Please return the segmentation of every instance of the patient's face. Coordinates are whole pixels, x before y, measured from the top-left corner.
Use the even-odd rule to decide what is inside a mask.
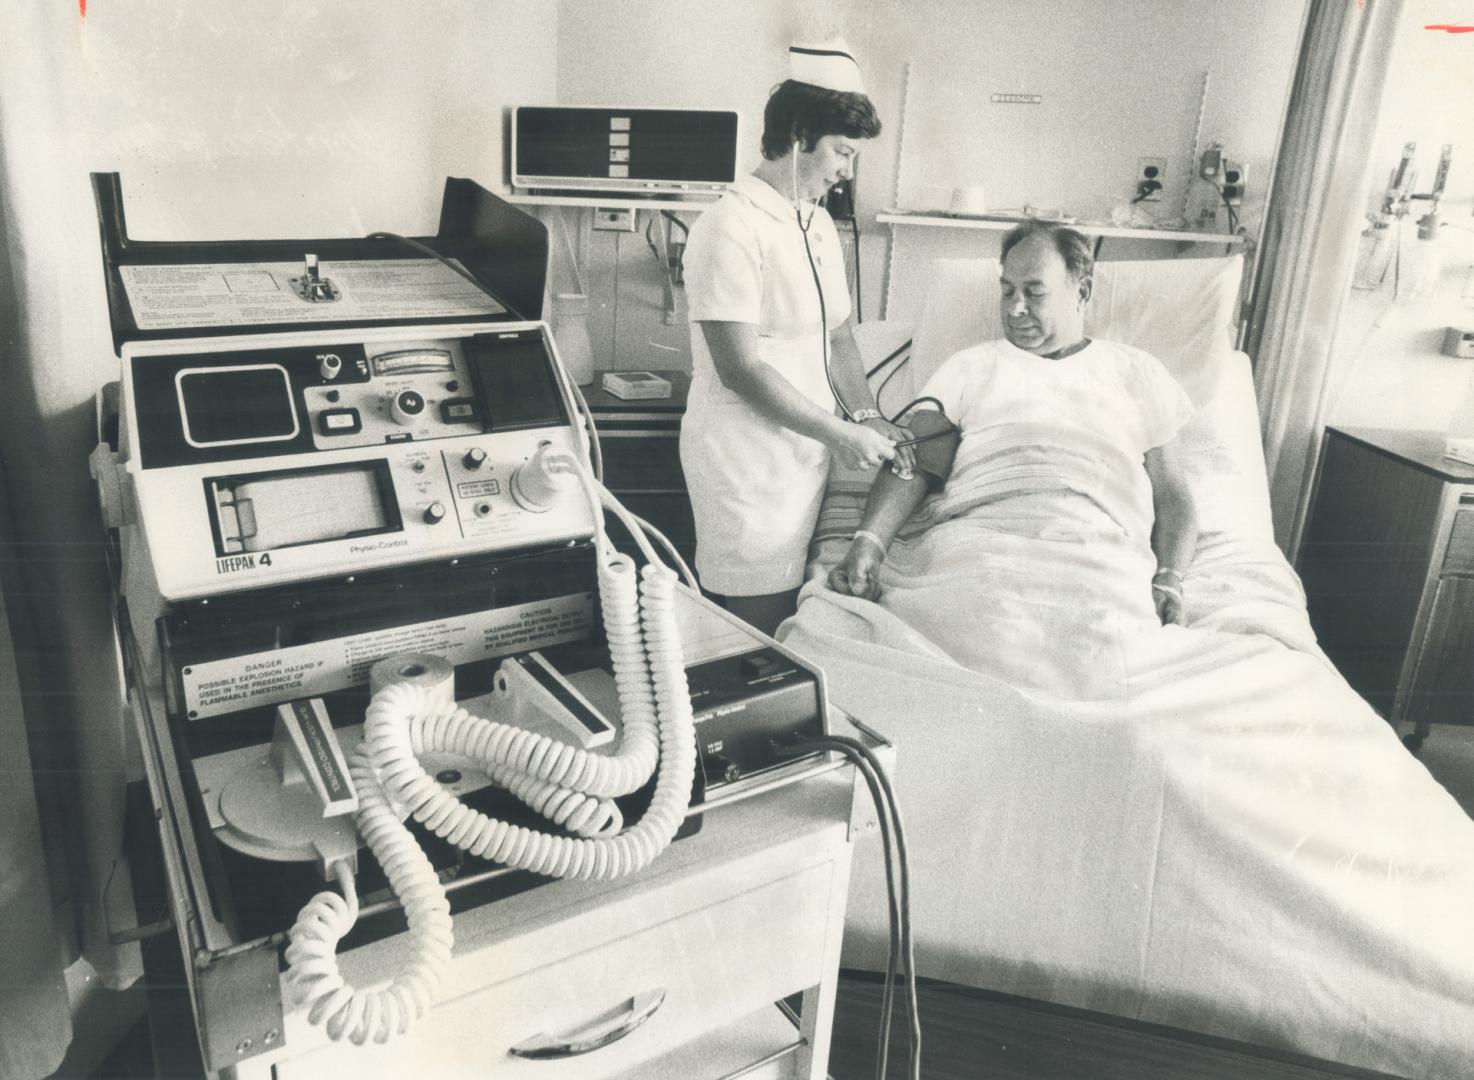
[[[1000,313],[1006,339],[1019,348],[1042,355],[1073,345],[1083,337],[1085,303],[1089,295],[1090,283],[1072,281],[1062,256],[1048,237],[1028,237],[1010,250],[1002,265],[1000,283]]]

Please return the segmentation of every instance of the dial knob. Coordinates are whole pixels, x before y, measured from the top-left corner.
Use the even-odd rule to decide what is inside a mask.
[[[425,412],[426,406],[425,400],[421,394],[413,390],[404,390],[395,394],[391,400],[390,409],[391,415],[396,422],[406,426],[416,424]]]
[[[326,353],[318,356],[320,376],[326,381],[334,380],[342,371],[342,361],[340,356],[334,353]]]
[[[437,500],[430,503],[423,510],[422,517],[425,522],[432,525],[437,524],[445,518],[446,514],[446,509],[443,503]]]
[[[487,459],[487,455],[485,451],[478,447],[473,447],[466,452],[462,458],[463,464],[468,470],[475,470],[481,468],[485,463]]]

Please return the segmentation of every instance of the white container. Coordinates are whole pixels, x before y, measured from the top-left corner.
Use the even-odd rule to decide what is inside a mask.
[[[552,297],[549,327],[557,347],[559,357],[573,382],[580,387],[589,385],[594,381],[595,363],[592,344],[587,323],[587,297],[582,294],[557,294]]]

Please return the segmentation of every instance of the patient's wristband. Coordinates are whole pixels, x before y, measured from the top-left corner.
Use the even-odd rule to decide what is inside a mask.
[[[858,423],[874,419],[884,419],[883,415],[877,408],[866,408],[853,411],[850,415],[853,422]]]
[[[877,534],[869,530],[863,529],[858,529],[853,535],[854,540],[866,539],[874,543],[879,549],[883,556],[888,549],[888,544]]]
[[[1157,570],[1152,579],[1152,589],[1180,600],[1183,595],[1183,575],[1175,569],[1163,567]]]

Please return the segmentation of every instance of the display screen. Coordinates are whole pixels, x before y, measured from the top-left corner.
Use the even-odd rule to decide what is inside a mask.
[[[546,346],[539,330],[526,331],[478,334],[467,343],[467,355],[474,378],[479,383],[488,413],[487,429],[495,431],[532,427],[560,425],[568,421]]]
[[[517,107],[514,120],[515,170],[514,182],[524,187],[524,179],[546,182],[561,179],[586,181],[728,184],[736,178],[738,113],[729,111],[547,107]]]
[[[202,447],[293,439],[298,433],[298,420],[289,377],[285,368],[277,363],[226,367],[181,369],[176,375],[176,384],[185,437],[192,446]]]

